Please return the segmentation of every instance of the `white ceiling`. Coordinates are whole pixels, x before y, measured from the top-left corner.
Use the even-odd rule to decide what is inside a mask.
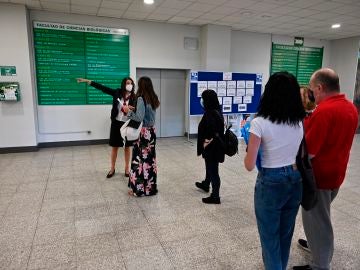
[[[355,36],[360,36],[360,0],[155,0],[154,5],[145,5],[142,0],[0,0],[2,2],[24,4],[31,9],[78,14],[82,14],[138,20],[191,25],[203,25],[210,24],[231,26],[235,30],[296,36],[324,39],[336,39]],[[335,23],[341,23],[341,29],[331,29],[330,26]]]

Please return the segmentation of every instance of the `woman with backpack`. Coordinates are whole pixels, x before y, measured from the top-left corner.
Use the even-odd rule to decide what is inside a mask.
[[[251,122],[247,153],[244,160],[245,168],[249,171],[253,170],[255,166],[259,148],[261,145],[261,162],[255,186],[254,201],[255,212],[262,249],[262,257],[266,270],[286,270],[289,256],[291,241],[293,234],[296,218],[302,196],[302,181],[300,173],[296,166],[296,156],[303,137],[302,121],[306,115],[302,103],[299,85],[295,77],[287,72],[279,72],[270,76],[259,104],[257,116]]]
[[[224,140],[224,119],[220,107],[219,101],[216,92],[208,89],[202,93],[200,102],[204,110],[204,114],[200,122],[198,127],[197,150],[197,156],[201,155],[205,160],[206,176],[204,181],[195,183],[196,187],[208,193],[209,191],[210,182],[212,187],[212,192],[210,196],[202,199],[202,202],[208,204],[221,204],[219,194],[220,186],[219,167],[219,163],[224,163],[225,155],[222,143]]]
[[[138,89],[136,95],[137,99],[135,112],[131,106],[124,107],[125,112],[127,113],[129,118],[137,122],[142,122],[143,124],[140,132],[140,136],[133,148],[131,166],[129,180],[129,195],[140,196],[144,195],[147,196],[156,195],[158,191],[157,186],[157,169],[155,145],[156,145],[155,122],[156,109],[159,107],[160,103],[158,97],[154,91],[151,79],[147,77],[141,77],[138,82]]]

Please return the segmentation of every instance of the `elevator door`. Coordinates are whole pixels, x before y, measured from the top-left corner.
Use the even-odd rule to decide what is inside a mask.
[[[186,72],[182,70],[147,69],[137,69],[137,80],[142,76],[146,76],[150,77],[153,83],[154,89],[160,100],[160,106],[157,110],[156,117],[156,128],[158,137],[166,137],[183,136],[185,131],[185,98],[186,76]]]

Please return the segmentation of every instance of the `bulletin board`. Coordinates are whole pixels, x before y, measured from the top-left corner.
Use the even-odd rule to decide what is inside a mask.
[[[209,89],[215,90],[217,93],[223,114],[241,114],[256,113],[260,99],[262,83],[262,74],[258,74],[229,72],[192,71],[191,71],[190,76],[189,105],[189,115],[202,115],[204,111],[200,104],[201,94],[204,90]]]

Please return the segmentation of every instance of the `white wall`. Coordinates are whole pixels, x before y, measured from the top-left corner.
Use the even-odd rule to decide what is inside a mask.
[[[76,24],[103,26],[118,28],[125,28],[129,29],[130,35],[130,74],[134,79],[136,76],[136,68],[188,69],[200,69],[200,50],[184,50],[184,37],[194,37],[199,38],[200,34],[200,27],[171,24],[166,24],[126,20],[80,15],[67,15],[59,13],[54,13],[35,11],[31,11],[31,21],[43,21]],[[75,140],[83,140],[104,139],[109,137],[110,118],[109,120],[111,105],[84,105],[82,106],[38,106],[39,124],[39,142],[45,142]],[[91,130],[91,135],[86,132]]]
[[[202,41],[206,41],[206,47],[201,48],[204,50],[202,57],[205,59],[202,62],[202,69],[213,71],[229,71],[230,65],[231,43],[231,33],[232,35],[231,27],[226,26],[214,25],[207,25],[202,27],[203,32],[204,30],[204,35],[202,35]]]
[[[349,99],[353,100],[356,78],[357,67],[360,37],[353,37],[355,38],[350,38],[331,41],[331,57],[329,66],[335,70],[339,75],[341,92],[344,92]]]
[[[271,34],[260,34],[248,32],[236,31],[232,31],[231,50],[231,71],[235,72],[248,73],[263,73],[263,88],[269,77],[270,66],[271,56]]]
[[[0,76],[0,81],[18,81],[20,85],[21,102],[0,102],[0,148],[14,147],[33,146],[37,146],[34,112],[34,103],[29,53],[27,19],[27,12],[24,6],[18,5],[0,4],[0,32],[1,36],[0,49],[0,66],[16,66],[17,76]]]

